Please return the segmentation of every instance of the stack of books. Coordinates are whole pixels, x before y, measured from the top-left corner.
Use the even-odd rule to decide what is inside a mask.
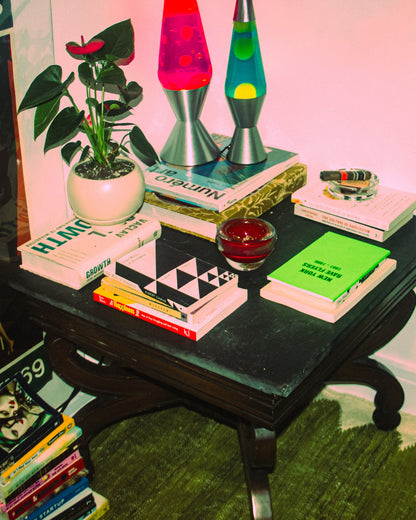
[[[305,184],[307,167],[299,162],[299,157],[296,153],[269,147],[266,161],[258,164],[250,165],[238,165],[228,162],[222,155],[217,161],[190,168],[182,168],[162,163],[157,164],[145,169],[146,188],[145,201],[139,213],[158,219],[164,225],[214,241],[218,225],[227,219],[246,216],[258,217]],[[225,149],[230,143],[230,137],[217,134],[212,134],[220,149]]]
[[[52,280],[77,290],[91,282],[103,274],[104,268],[113,262],[117,258],[138,247],[156,239],[161,235],[161,226],[158,220],[138,214],[132,217],[122,226],[106,229],[95,228],[80,219],[73,218],[41,236],[27,242],[18,248],[21,254],[21,268]]]
[[[416,206],[416,194],[410,193],[380,185],[375,196],[367,200],[344,200],[333,196],[329,191],[326,184],[322,182],[308,184],[293,193],[291,200],[294,204],[294,214],[312,220],[362,236],[376,241],[383,242],[391,236],[412,219]]]
[[[334,323],[343,316],[389,275],[395,270],[397,264],[396,260],[389,258],[390,251],[384,248],[332,232],[327,232],[268,275],[268,284],[261,288],[260,293],[262,297],[297,310],[328,322]]]
[[[0,520],[48,520],[49,518],[71,520],[97,520],[109,509],[109,501],[99,494],[91,490],[87,476],[89,471],[83,453],[85,448],[80,427],[76,425],[73,418],[56,410],[44,401],[28,384],[20,373],[2,382],[0,390]]]
[[[172,247],[160,240],[156,240],[120,258],[104,269],[104,276],[99,287],[93,293],[95,301],[113,308],[145,321],[196,341],[244,303],[247,298],[247,291],[238,287],[238,275],[229,271]]]

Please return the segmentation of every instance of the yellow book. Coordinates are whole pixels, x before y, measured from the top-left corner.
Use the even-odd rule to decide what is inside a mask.
[[[0,484],[4,485],[13,478],[25,468],[68,431],[75,426],[75,422],[73,418],[62,413],[63,422],[51,432],[48,434],[37,444],[24,455],[10,466],[3,470],[0,476]]]
[[[108,291],[114,293],[114,296],[122,296],[131,299],[131,300],[144,305],[152,309],[157,310],[175,318],[180,319],[184,318],[180,311],[172,307],[161,302],[155,298],[149,296],[142,292],[131,287],[117,279],[110,276],[105,276],[101,281],[101,286]]]
[[[84,520],[99,520],[105,513],[109,511],[110,507],[109,500],[100,494],[95,491],[92,491],[97,507],[97,509],[87,516]]]

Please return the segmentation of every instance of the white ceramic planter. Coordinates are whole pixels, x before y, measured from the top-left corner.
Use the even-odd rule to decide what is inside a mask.
[[[144,200],[145,182],[141,167],[134,161],[127,159],[136,166],[130,173],[121,177],[107,180],[92,180],[78,176],[75,172],[76,164],[71,168],[67,182],[67,194],[69,203],[76,216],[94,226],[113,226],[122,224],[139,210]]]

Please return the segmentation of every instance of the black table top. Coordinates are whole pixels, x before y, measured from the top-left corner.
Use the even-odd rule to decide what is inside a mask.
[[[246,303],[197,342],[185,338],[114,310],[92,300],[92,292],[100,283],[96,281],[77,291],[21,270],[10,285],[35,300],[48,304],[69,314],[136,341],[161,356],[206,376],[207,380],[218,375],[229,380],[238,386],[279,398],[287,397],[315,370],[325,361],[325,370],[334,370],[359,343],[416,284],[416,218],[410,222],[384,243],[372,242],[391,250],[391,258],[397,259],[397,269],[384,281],[334,325],[261,298],[259,294],[260,288],[267,283],[266,275],[328,230],[327,226],[293,215],[293,204],[287,199],[263,216],[276,226],[278,239],[275,251],[262,267],[256,271],[240,273],[240,286],[248,289],[249,297]],[[228,268],[228,264],[218,251],[214,243],[168,228],[163,228],[161,240],[174,244],[178,248]],[[333,228],[333,231],[366,241],[366,239]]]

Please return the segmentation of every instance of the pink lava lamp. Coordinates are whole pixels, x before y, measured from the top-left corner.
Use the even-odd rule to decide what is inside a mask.
[[[164,5],[159,56],[158,77],[177,120],[173,129],[160,155],[163,161],[173,164],[184,166],[192,166],[213,161],[219,157],[221,152],[199,119],[212,75],[212,68],[198,6],[196,0],[164,0]]]

